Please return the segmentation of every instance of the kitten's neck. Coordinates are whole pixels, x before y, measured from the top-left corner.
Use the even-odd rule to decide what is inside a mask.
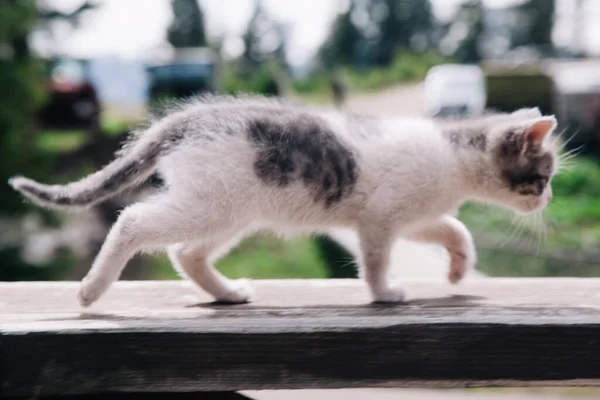
[[[454,152],[456,161],[455,168],[459,177],[460,186],[459,190],[464,200],[479,199],[486,199],[491,196],[490,189],[490,185],[496,178],[494,169],[488,153],[477,148],[473,147],[457,148],[453,147],[452,151]]]
[[[443,138],[447,143],[456,161],[456,174],[460,177],[461,187],[457,189],[464,195],[465,199],[488,197],[489,183],[494,180],[494,169],[490,158],[489,149],[491,142],[487,131],[483,125],[472,123],[468,124],[462,123],[440,123],[438,125],[441,130]]]

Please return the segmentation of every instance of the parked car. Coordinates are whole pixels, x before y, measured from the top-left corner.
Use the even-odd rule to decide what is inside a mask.
[[[218,90],[218,68],[215,56],[208,48],[180,48],[152,57],[147,63],[146,69],[150,77],[149,92],[150,102],[166,97],[179,99],[205,92],[211,93]]]
[[[68,58],[57,58],[48,61],[48,70],[47,81],[49,96],[46,102],[38,114],[38,119],[43,129],[80,129],[93,130],[99,128],[100,112],[100,104],[96,89],[89,78],[86,61]]]
[[[483,113],[486,105],[486,89],[484,73],[480,67],[473,65],[451,64],[446,64],[432,67],[428,72],[424,82],[424,92],[427,112],[431,116],[475,116]]]

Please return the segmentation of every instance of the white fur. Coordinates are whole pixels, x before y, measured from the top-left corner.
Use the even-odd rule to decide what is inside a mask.
[[[88,306],[98,299],[120,275],[128,260],[136,253],[148,249],[165,248],[175,268],[219,301],[237,303],[249,301],[252,291],[246,281],[231,281],[214,269],[213,262],[234,246],[245,236],[260,230],[271,230],[287,236],[299,233],[331,234],[355,255],[373,300],[379,302],[399,302],[405,298],[403,290],[388,280],[391,249],[398,238],[444,246],[450,256],[448,279],[453,283],[460,281],[477,260],[473,240],[465,225],[451,215],[465,201],[479,199],[494,202],[522,212],[531,212],[545,206],[545,201],[511,194],[499,183],[489,153],[454,148],[435,122],[425,119],[383,119],[377,125],[378,132],[371,141],[348,134],[346,117],[339,114],[314,111],[327,122],[340,141],[357,150],[360,169],[357,182],[350,196],[328,208],[315,202],[314,197],[299,180],[285,187],[268,186],[257,177],[253,168],[256,152],[245,135],[218,136],[213,140],[191,139],[158,160],[158,169],[166,182],[168,190],[124,209],[108,236],[87,276],[83,279],[78,295],[81,305]]]

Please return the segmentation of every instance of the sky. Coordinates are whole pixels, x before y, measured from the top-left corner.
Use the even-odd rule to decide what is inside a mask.
[[[117,55],[124,58],[140,58],[147,50],[165,45],[165,32],[172,18],[169,0],[101,0],[102,7],[88,14],[81,28],[74,32],[65,27],[58,27],[56,32],[59,36],[60,49],[70,55],[81,57],[93,57],[107,55]],[[291,28],[288,48],[290,60],[293,64],[300,64],[308,60],[328,35],[330,24],[339,9],[344,7],[345,0],[265,0],[264,4],[268,13],[275,19],[289,24]],[[209,36],[226,34],[225,50],[233,56],[244,48],[239,39],[252,12],[254,2],[250,0],[200,0],[205,14],[205,19]],[[570,8],[576,0],[558,0],[559,21],[554,32],[558,42],[569,42],[575,18]],[[600,34],[600,23],[586,23],[583,35],[584,46],[591,51],[600,53],[600,41],[595,40]],[[443,19],[449,18],[461,0],[432,0],[436,16]],[[583,19],[590,18],[595,22],[600,15],[600,0],[587,0]],[[69,11],[81,4],[81,0],[43,0],[62,11]],[[483,0],[487,7],[501,7],[520,2],[520,0]],[[34,45],[42,51],[47,48],[47,39],[41,34],[34,37]]]

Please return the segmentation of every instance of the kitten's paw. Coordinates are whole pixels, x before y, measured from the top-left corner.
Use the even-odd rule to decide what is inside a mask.
[[[395,286],[391,286],[384,289],[379,290],[373,294],[373,302],[378,303],[397,303],[402,302],[405,298],[405,293],[403,289],[399,287]]]
[[[96,301],[100,297],[103,292],[103,290],[94,285],[89,283],[84,280],[81,283],[78,289],[76,294],[79,304],[83,307],[88,307]]]
[[[467,252],[457,251],[452,251],[450,254],[450,267],[448,275],[448,279],[450,283],[455,284],[461,281],[465,276],[469,270],[474,268],[475,262],[475,256],[468,251]]]
[[[245,303],[250,302],[254,294],[254,291],[250,284],[248,280],[244,279],[241,279],[230,282],[230,290],[216,298],[217,301],[225,303],[236,304]]]

